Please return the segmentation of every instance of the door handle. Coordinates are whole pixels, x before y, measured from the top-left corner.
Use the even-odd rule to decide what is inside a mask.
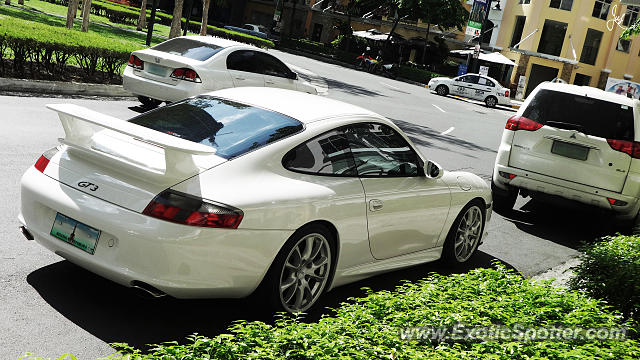
[[[266,81],[265,80],[266,84],[269,84],[272,85],[276,83],[272,81]]]
[[[373,199],[369,201],[369,210],[372,211],[378,211],[382,209],[383,207],[383,203],[381,200],[375,199]]]
[[[235,77],[236,80],[245,80],[245,78],[239,77]]]

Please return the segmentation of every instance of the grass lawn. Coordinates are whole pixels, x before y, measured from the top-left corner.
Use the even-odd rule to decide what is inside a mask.
[[[33,9],[48,13],[50,14],[59,15],[66,17],[67,11],[67,7],[51,3],[41,0],[25,0],[25,5],[18,5],[17,3],[13,4],[26,10]],[[90,14],[90,22],[105,24],[131,30],[136,30],[135,26],[112,23],[108,18]],[[168,26],[155,23],[154,26],[154,35],[169,36],[170,27]],[[79,10],[74,27],[77,25],[79,29],[81,18],[81,13]],[[163,39],[153,39],[153,44],[163,41]],[[146,37],[142,33],[141,37],[143,44]],[[67,22],[62,18],[62,27]],[[92,25],[89,30],[92,31],[96,26]]]

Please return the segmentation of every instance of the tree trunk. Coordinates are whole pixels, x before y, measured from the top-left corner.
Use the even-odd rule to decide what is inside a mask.
[[[209,10],[210,0],[203,0],[203,10],[201,24],[200,35],[202,36],[206,36],[207,34],[207,30]]]
[[[428,24],[427,28],[427,32],[425,38],[425,43],[422,56],[422,63],[424,66],[426,54],[427,51],[428,39],[430,32],[430,24]]]
[[[176,0],[172,18],[171,28],[170,31],[169,38],[174,38],[180,36],[181,32],[181,23],[182,13],[184,2],[184,0]]]
[[[72,29],[73,27],[73,22],[76,16],[78,8],[79,2],[79,0],[69,0],[68,11],[67,13],[66,26],[67,29]]]
[[[82,24],[81,31],[84,32],[88,32],[89,28],[89,23],[91,4],[92,6],[92,0],[83,0],[82,15]]]
[[[386,49],[397,26],[399,22],[400,18],[400,17],[396,12],[396,16],[394,22],[394,23],[390,32],[386,40],[385,39],[384,48]]]
[[[295,16],[295,14],[297,9],[296,7],[298,0],[293,0],[292,7],[291,17],[289,27],[289,36],[292,36],[293,32],[293,27]]]
[[[140,12],[136,30],[140,31],[145,27],[146,23],[146,14],[147,0],[142,0]]]

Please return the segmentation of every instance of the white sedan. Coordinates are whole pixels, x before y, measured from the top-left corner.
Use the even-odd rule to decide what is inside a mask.
[[[66,135],[59,146],[44,153],[22,178],[20,223],[23,234],[75,264],[125,286],[139,288],[155,296],[169,295],[179,298],[245,297],[259,289],[267,294],[276,308],[294,313],[308,310],[325,290],[395,269],[444,258],[454,264],[468,262],[485,236],[485,225],[493,213],[489,186],[478,176],[464,172],[448,172],[424,158],[402,131],[388,119],[367,110],[330,99],[287,90],[256,88],[233,89],[213,92],[162,107],[125,121],[70,104],[47,106],[58,113]]]
[[[227,88],[249,86],[253,87],[262,86],[288,89],[317,94],[315,87],[306,81],[301,81],[296,73],[280,60],[267,52],[256,47],[225,39],[208,36],[185,36],[169,40],[147,49],[135,51],[131,54],[128,64],[123,74],[123,87],[135,95],[146,106],[156,106],[164,101],[173,102],[215,90]]]
[[[476,74],[466,74],[454,78],[438,77],[431,79],[427,85],[428,89],[435,91],[439,95],[445,96],[449,94],[461,96],[482,101],[489,107],[494,107],[498,104],[503,105],[511,105],[509,89],[505,88],[496,80],[487,76]]]

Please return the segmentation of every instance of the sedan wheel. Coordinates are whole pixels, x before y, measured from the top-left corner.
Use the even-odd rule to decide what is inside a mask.
[[[484,226],[484,214],[481,208],[481,204],[474,201],[466,206],[462,211],[454,223],[448,235],[446,243],[443,252],[443,258],[454,264],[460,264],[465,262],[470,259],[476,250],[482,237]]]
[[[438,87],[437,85],[436,92],[437,94],[442,96],[446,96],[449,92],[447,86],[443,85],[439,85]]]
[[[488,107],[492,108],[496,106],[497,104],[497,100],[495,97],[491,96],[490,96],[485,99],[485,103],[487,106]]]
[[[328,282],[332,267],[332,248],[329,240],[330,236],[324,228],[315,226],[301,235],[297,236],[284,247],[276,261],[273,273],[272,284],[277,286],[273,295],[276,299],[276,308],[292,313],[304,312],[313,306],[325,289]]]
[[[138,96],[138,100],[143,104],[143,106],[150,108],[155,108],[159,106],[162,102],[162,101],[144,96]]]

